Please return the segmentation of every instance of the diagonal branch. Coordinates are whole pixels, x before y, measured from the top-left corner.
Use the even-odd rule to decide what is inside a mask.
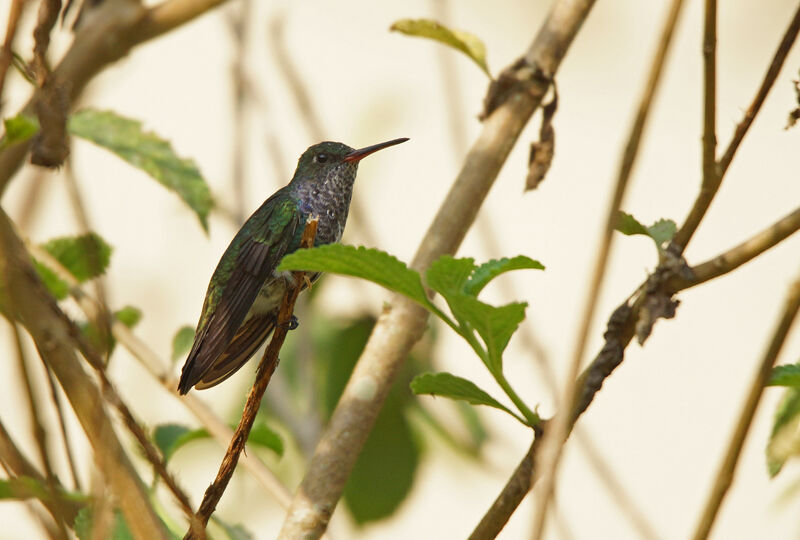
[[[555,4],[526,55],[505,72],[508,84],[500,95],[493,93],[492,110],[485,119],[482,131],[467,155],[462,168],[420,245],[412,265],[417,270],[425,268],[440,255],[455,253],[521,131],[543,98],[560,63],[594,3],[594,0],[560,0]],[[411,301],[395,296],[389,309],[384,310],[375,327],[312,458],[305,476],[295,495],[279,538],[318,538],[325,530],[351,471],[400,367],[414,343],[423,335],[427,321],[427,312]]]
[[[196,516],[201,523],[205,526],[214,511],[232,476],[245,445],[259,409],[264,393],[279,362],[278,356],[288,331],[289,325],[297,298],[303,287],[306,274],[302,272],[294,272],[292,276],[294,281],[294,286],[288,287],[284,295],[271,340],[265,351],[257,370],[256,379],[247,399],[240,422],[231,440],[214,482],[208,487]],[[315,217],[306,223],[300,246],[304,248],[312,247],[317,230],[318,221]],[[188,540],[198,538],[191,528],[183,539]]]

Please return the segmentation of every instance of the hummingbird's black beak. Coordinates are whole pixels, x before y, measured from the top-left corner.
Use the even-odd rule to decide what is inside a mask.
[[[342,160],[346,162],[357,162],[367,156],[379,150],[408,141],[410,138],[398,138],[385,142],[355,150],[347,154]]]

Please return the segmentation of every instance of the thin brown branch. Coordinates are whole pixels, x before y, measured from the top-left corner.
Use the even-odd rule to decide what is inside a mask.
[[[718,183],[718,175],[716,159],[716,56],[717,34],[717,0],[705,0],[704,30],[703,43],[704,77],[702,160],[702,170],[703,174],[702,183],[703,189],[713,189]]]
[[[768,227],[738,245],[715,257],[692,268],[693,278],[688,280],[676,278],[668,284],[672,290],[678,291],[701,284],[732,271],[776,245],[800,229],[800,207],[793,211]]]
[[[382,313],[341,397],[328,426],[314,453],[305,476],[295,495],[280,534],[280,538],[318,538],[325,530],[351,471],[400,367],[414,344],[424,332],[428,317],[425,310],[409,300],[394,295],[390,307]],[[493,100],[494,109],[485,119],[482,131],[466,156],[463,166],[420,245],[411,267],[418,270],[427,268],[433,260],[444,254],[453,254],[458,248],[519,135],[551,85],[546,73],[552,77],[593,5],[594,0],[559,0],[553,7],[525,58],[515,63],[512,70],[522,81],[506,90],[505,99]]]
[[[293,272],[294,285],[287,288],[283,298],[271,340],[265,351],[257,370],[256,379],[247,399],[240,422],[226,452],[215,480],[207,489],[196,517],[205,525],[214,511],[232,476],[249,435],[259,409],[263,395],[279,362],[279,353],[288,331],[296,300],[303,287],[305,276],[304,272]],[[318,219],[307,220],[301,242],[301,248],[312,248],[317,229]],[[197,538],[195,531],[189,530],[184,538],[187,540]]]
[[[534,462],[533,458],[541,442],[542,436],[542,427],[535,428],[535,437],[526,454],[518,465],[501,492],[470,535],[468,540],[488,540],[493,539],[498,535],[521,502],[530,490],[533,484],[534,474],[533,466]]]
[[[535,506],[533,539],[538,540],[542,537],[546,520],[548,503],[554,488],[557,470],[563,446],[572,425],[571,404],[580,389],[577,385],[577,377],[583,356],[609,256],[619,210],[633,169],[649,114],[664,68],[674,33],[683,4],[683,0],[673,0],[667,15],[643,94],[628,139],[623,155],[613,197],[608,207],[604,232],[589,286],[589,294],[579,324],[573,355],[569,366],[565,385],[559,400],[561,413],[555,416],[544,436],[541,451],[537,456],[537,468],[542,471],[541,491]]]
[[[0,246],[4,255],[0,260],[0,299],[8,316],[22,323],[35,342],[40,354],[61,384],[85,432],[94,451],[95,462],[116,496],[123,514],[136,538],[167,539],[168,535],[150,503],[144,486],[115,434],[111,420],[105,410],[100,392],[80,365],[73,344],[78,331],[46,291],[36,275],[29,257],[5,213],[0,209]]]
[[[40,87],[44,85],[48,72],[46,57],[50,42],[50,34],[57,20],[61,7],[61,0],[41,0],[38,13],[36,27],[34,28],[33,35],[35,41],[34,48],[33,68],[37,83]]]
[[[738,460],[761,398],[765,386],[771,375],[772,368],[783,346],[800,307],[800,275],[788,290],[781,316],[762,358],[761,362],[748,392],[747,397],[725,455],[716,476],[714,484],[694,535],[694,540],[703,540],[707,538],[711,530],[726,493],[732,484]]]
[[[752,124],[774,83],[800,31],[800,6],[798,6],[792,20],[787,28],[775,53],[759,88],[743,118],[737,125],[731,140],[725,152],[720,159],[716,167],[715,182],[710,185],[703,184],[691,210],[684,223],[676,235],[672,243],[680,254],[684,251],[706,213],[741,143]]]
[[[2,110],[3,102],[3,92],[8,71],[10,65],[12,60],[12,48],[23,6],[26,0],[12,0],[8,16],[5,36],[2,48],[0,51],[0,110]]]
[[[69,49],[51,74],[66,90],[67,106],[71,108],[90,80],[105,68],[127,55],[135,46],[157,37],[187,22],[221,4],[226,0],[168,0],[149,8],[134,0],[108,0],[95,7],[91,23],[81,25]],[[4,192],[11,178],[23,163],[31,144],[29,140],[9,147],[0,153],[0,196]],[[39,99],[40,91],[36,90],[22,110],[28,113],[32,112],[34,103]]]
[[[16,323],[12,325],[20,374],[28,403],[28,408],[30,412],[31,428],[45,475],[45,485],[53,501],[54,506],[59,509],[58,515],[53,515],[60,538],[69,539],[65,523],[66,517],[64,511],[60,509],[57,484],[58,484],[53,468],[48,445],[47,434],[42,421],[37,398],[35,394],[29,371],[29,360],[26,354],[19,329]]]

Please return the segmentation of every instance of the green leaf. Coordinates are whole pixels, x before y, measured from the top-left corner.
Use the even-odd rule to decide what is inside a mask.
[[[449,255],[443,255],[434,261],[430,266],[425,273],[426,281],[429,287],[435,290],[444,296],[461,293],[470,276],[476,267],[472,258],[461,258],[457,259]]]
[[[3,121],[5,132],[0,142],[0,151],[14,144],[25,141],[37,133],[40,129],[38,121],[35,117],[23,114],[20,114],[14,117],[5,119]]]
[[[502,355],[511,337],[525,317],[525,309],[528,303],[512,303],[497,307],[487,304],[473,297],[462,294],[449,296],[446,299],[453,313],[459,321],[465,321],[478,332],[487,347],[488,359],[487,367],[494,373],[502,373]]]
[[[58,277],[49,267],[41,263],[37,260],[33,258],[33,265],[39,277],[49,292],[58,300],[63,300],[69,295],[69,285]]]
[[[677,231],[677,227],[674,221],[666,219],[661,219],[657,221],[649,227],[645,226],[630,214],[619,210],[617,225],[615,227],[616,230],[626,235],[643,235],[652,239],[660,251],[663,245],[667,242],[671,240]]]
[[[421,282],[419,274],[388,253],[375,249],[338,244],[329,244],[307,249],[300,249],[284,257],[276,270],[287,271],[293,270],[302,271],[327,272],[362,278],[404,295],[426,307],[430,305]]]
[[[284,451],[283,441],[278,433],[271,429],[265,423],[258,423],[253,426],[248,437],[248,443],[251,444],[261,446],[269,449],[276,453],[278,456],[282,456]]]
[[[474,405],[486,405],[505,412],[516,417],[514,413],[472,382],[447,372],[425,373],[414,378],[410,386],[412,391],[416,394],[423,394],[446,397],[451,399],[465,401]]]
[[[787,460],[791,457],[800,455],[800,388],[793,387],[786,390],[782,400],[776,410],[771,434],[766,449],[767,465],[769,474],[772,478],[778,474]]]
[[[161,452],[166,463],[178,449],[192,441],[211,437],[205,429],[191,429],[183,425],[170,423],[156,426],[152,437],[154,442]]]
[[[475,62],[487,76],[491,77],[486,60],[486,52],[484,44],[477,36],[464,31],[452,30],[433,20],[427,19],[402,19],[397,21],[390,27],[390,31],[397,31],[410,36],[421,37],[436,40],[460,51],[465,54]]]
[[[123,117],[113,112],[84,109],[73,114],[69,119],[68,128],[72,134],[90,141],[114,153],[124,160],[143,171],[167,188],[177,193],[182,200],[196,213],[204,230],[208,230],[207,215],[214,204],[208,187],[197,167],[192,160],[180,158],[176,155],[169,142],[152,133],[144,131],[139,121]]]
[[[195,329],[192,327],[187,325],[180,328],[175,334],[172,341],[172,352],[171,359],[173,363],[183,356],[188,353],[192,346],[195,335]]]
[[[56,259],[81,283],[103,274],[109,265],[112,248],[97,233],[90,233],[78,236],[66,236],[53,239],[40,246]]]
[[[647,228],[649,236],[654,240],[657,246],[661,247],[667,242],[671,241],[677,231],[677,225],[673,220],[665,219],[660,219]]]
[[[140,321],[142,317],[142,313],[141,310],[133,306],[127,305],[115,312],[113,316],[129,329],[134,328]]]
[[[800,364],[789,364],[776,366],[772,369],[772,374],[767,386],[781,386],[800,387]]]
[[[162,453],[166,462],[173,456],[176,451],[192,441],[211,438],[206,428],[192,429],[179,424],[169,423],[156,426],[153,435],[153,440]],[[259,423],[254,425],[248,438],[248,444],[265,447],[270,449],[280,456],[283,452],[283,443],[278,434],[263,424]],[[237,426],[231,426],[233,430]]]
[[[531,269],[544,270],[545,268],[540,262],[523,255],[519,255],[510,259],[506,258],[491,260],[479,266],[473,273],[464,288],[464,292],[473,296],[477,296],[484,287],[494,278],[503,273],[514,270],[523,269]]]

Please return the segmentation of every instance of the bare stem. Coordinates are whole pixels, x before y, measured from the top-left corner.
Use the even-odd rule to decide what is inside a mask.
[[[303,287],[304,272],[293,272],[293,278],[295,285],[288,288],[284,295],[271,340],[265,351],[257,371],[256,379],[247,399],[240,422],[226,452],[215,480],[207,489],[196,517],[205,525],[214,511],[232,476],[238,462],[239,456],[243,450],[259,409],[263,395],[279,361],[278,355],[285,339],[296,300]],[[315,218],[306,223],[301,242],[301,247],[306,248],[313,246],[318,222]],[[184,536],[185,540],[198,538],[192,529]]]
[[[12,59],[12,48],[24,2],[24,0],[12,0],[7,22],[6,33],[3,45],[0,51],[0,108],[1,110],[3,101],[2,97],[8,70]]]
[[[714,182],[706,184],[707,177],[705,175],[702,187],[687,218],[673,240],[673,244],[681,253],[685,249],[707,211],[741,143],[764,102],[776,79],[800,30],[800,6],[799,6],[786,30],[763,79],[761,84],[743,118],[737,125],[731,140],[726,150],[715,167]],[[707,19],[706,24],[707,31],[709,23]],[[704,158],[704,172],[706,163]],[[706,140],[704,136],[704,149]]]
[[[628,139],[623,155],[613,197],[608,208],[604,233],[593,271],[587,300],[581,318],[565,385],[559,401],[561,413],[556,415],[545,434],[541,452],[537,457],[538,463],[536,468],[542,471],[541,495],[536,500],[533,540],[539,540],[543,534],[549,500],[554,488],[556,474],[563,446],[571,426],[571,407],[577,391],[577,377],[584,354],[590,328],[610,252],[614,229],[617,222],[619,209],[633,169],[652,103],[658,87],[674,32],[684,0],[674,0],[667,15],[645,88]]]
[[[724,498],[733,481],[734,474],[743,445],[759,404],[764,388],[770,377],[773,366],[782,348],[794,320],[800,307],[800,276],[791,286],[784,303],[782,314],[762,358],[759,368],[752,382],[744,405],[724,458],[717,473],[715,481],[694,536],[694,540],[703,540],[708,537]]]

